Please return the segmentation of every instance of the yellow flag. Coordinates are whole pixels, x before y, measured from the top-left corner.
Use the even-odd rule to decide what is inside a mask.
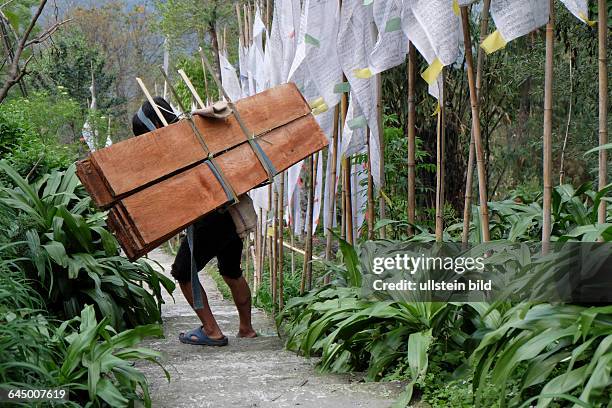
[[[435,110],[431,116],[436,116],[440,113],[441,109],[440,107],[440,103],[439,102],[436,104],[436,108]]]
[[[590,20],[589,20],[587,15],[583,12],[580,12],[579,15],[580,19],[581,19],[590,26],[593,27],[596,25],[596,21]]]
[[[325,103],[323,103],[319,105],[312,110],[312,114],[315,115],[315,116],[325,112],[328,111],[329,108],[327,104]]]
[[[325,104],[324,98],[323,97],[319,97],[309,102],[311,109],[315,109],[324,104]]]
[[[491,34],[482,42],[481,46],[488,55],[496,51],[505,47],[507,42],[503,37],[501,33],[497,30]]]
[[[453,0],[453,5],[452,3],[453,9],[453,11],[456,16],[459,16],[460,14],[460,8],[458,0]]]
[[[430,85],[434,83],[440,74],[444,66],[438,57],[429,66],[421,75],[424,80]]]
[[[353,72],[356,77],[362,79],[369,79],[373,75],[370,69],[369,68],[365,68],[363,69],[355,69]]]

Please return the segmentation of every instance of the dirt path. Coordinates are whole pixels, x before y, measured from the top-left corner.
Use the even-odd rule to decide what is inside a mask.
[[[139,364],[149,380],[154,407],[311,407],[315,408],[390,407],[402,388],[399,384],[360,383],[352,381],[350,376],[317,374],[314,368],[314,361],[306,359],[284,350],[282,340],[277,337],[272,319],[260,310],[253,310],[254,327],[261,336],[255,339],[240,339],[235,336],[238,326],[238,317],[234,304],[223,299],[214,282],[207,274],[201,272],[200,277],[209,297],[209,301],[223,331],[230,339],[230,346],[219,348],[185,345],[178,342],[178,332],[190,330],[198,324],[198,320],[180,293],[175,294],[175,303],[169,296],[163,308],[165,339],[148,340],[144,345],[164,353],[164,364],[172,376],[169,384],[159,368],[151,364]],[[157,249],[149,256],[165,267],[164,273],[169,274],[172,258]]]

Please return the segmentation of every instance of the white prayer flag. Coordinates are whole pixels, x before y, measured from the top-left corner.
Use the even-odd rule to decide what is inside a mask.
[[[370,136],[372,171],[375,184],[379,187],[381,182],[380,165],[380,148],[378,130],[378,118],[376,106],[377,102],[377,88],[375,79],[368,67],[368,58],[374,46],[371,28],[373,21],[372,8],[363,6],[363,0],[349,0],[343,2],[340,14],[340,25],[337,46],[339,59],[344,72],[349,81],[354,105],[353,117],[351,121],[347,120],[345,126],[345,131],[347,126],[353,131],[357,128],[362,128],[363,120],[360,116],[364,116],[370,129]],[[344,139],[347,135],[343,134],[342,148],[350,145]],[[358,105],[363,115],[356,115]]]
[[[591,26],[595,26],[596,22],[589,20],[588,0],[561,0],[562,2],[571,13],[579,19],[584,22]]]
[[[491,2],[491,15],[495,23],[497,30],[486,38],[481,45],[484,50],[488,53],[494,52],[504,47],[509,42],[517,38],[525,35],[548,23],[550,12],[548,1],[520,0],[497,0]]]
[[[372,4],[374,17],[378,32],[377,41],[369,57],[370,71],[374,74],[379,73],[402,64],[405,60],[407,51],[407,39],[402,30],[402,22],[401,18],[402,6],[401,1],[395,0],[387,0],[383,1],[377,1]]]
[[[228,60],[223,54],[224,53],[219,53],[219,57],[221,73],[221,80],[223,87],[232,101],[236,101],[242,98],[242,92],[240,83],[236,74],[236,70]]]

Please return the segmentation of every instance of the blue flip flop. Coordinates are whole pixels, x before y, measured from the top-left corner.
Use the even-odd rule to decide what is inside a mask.
[[[182,343],[187,344],[197,345],[214,346],[226,346],[228,343],[228,339],[225,335],[222,339],[212,339],[207,336],[203,331],[201,326],[186,333],[179,334],[179,339]],[[195,341],[192,337],[196,337]]]

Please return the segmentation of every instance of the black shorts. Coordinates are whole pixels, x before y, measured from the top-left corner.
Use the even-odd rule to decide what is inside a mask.
[[[217,257],[219,271],[222,276],[235,279],[242,277],[241,261],[243,242],[236,232],[235,226],[230,214],[226,212],[222,213],[216,211],[198,220],[194,225],[194,257],[198,272],[213,258]],[[191,278],[191,260],[189,246],[185,236],[181,243],[171,270],[171,274],[178,282],[183,283],[189,282]]]

